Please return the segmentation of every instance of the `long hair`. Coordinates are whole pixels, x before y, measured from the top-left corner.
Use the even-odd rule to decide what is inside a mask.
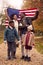
[[[12,14],[10,17],[11,20],[15,19],[13,18],[15,14]]]

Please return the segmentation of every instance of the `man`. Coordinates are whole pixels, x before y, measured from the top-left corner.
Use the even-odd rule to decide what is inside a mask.
[[[25,39],[25,35],[27,31],[27,27],[30,25],[32,25],[32,21],[37,19],[38,17],[39,11],[36,11],[36,13],[34,17],[32,18],[27,18],[25,17],[25,13],[21,13],[21,16],[20,23],[23,25],[19,26],[19,30],[21,31],[20,35],[21,33],[21,45],[22,55],[21,59],[24,59],[25,58],[24,47],[25,43],[24,45]],[[34,29],[33,28],[33,30],[34,30]]]

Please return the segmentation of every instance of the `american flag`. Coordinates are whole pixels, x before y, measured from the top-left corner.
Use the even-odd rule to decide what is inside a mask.
[[[34,17],[36,11],[38,11],[38,9],[36,8],[33,8],[29,9],[19,10],[20,13],[24,12],[26,15],[26,17]]]
[[[34,17],[35,16],[35,12],[39,10],[37,8],[23,9],[23,10],[17,10],[16,12],[15,9],[13,9],[13,13],[17,12],[17,14],[22,13],[24,12],[26,14],[26,17]],[[5,26],[7,27],[8,26],[8,22],[9,22],[7,18],[5,22]],[[18,13],[18,11],[20,12]],[[17,18],[20,19],[20,18]],[[15,11],[15,12],[14,12]],[[9,15],[9,14],[8,15]]]

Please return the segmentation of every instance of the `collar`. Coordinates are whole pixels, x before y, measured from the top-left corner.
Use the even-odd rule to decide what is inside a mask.
[[[9,26],[10,29],[13,29],[13,27]]]

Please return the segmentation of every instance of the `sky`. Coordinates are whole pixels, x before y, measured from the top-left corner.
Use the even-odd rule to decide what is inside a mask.
[[[0,0],[0,12],[2,11],[3,7],[7,6],[5,5],[10,6],[11,6],[15,8],[20,9],[23,3],[23,0]]]

